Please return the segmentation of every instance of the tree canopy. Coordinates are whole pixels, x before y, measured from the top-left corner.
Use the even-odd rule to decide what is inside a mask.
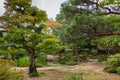
[[[116,35],[120,35],[120,23],[119,25],[120,19],[120,9],[119,5],[120,1],[116,0],[102,0],[104,1],[98,0],[68,0],[61,5],[61,9],[60,14],[57,15],[56,20],[62,23],[63,25],[60,29],[56,29],[56,31],[55,32],[59,31],[57,32],[59,33],[54,33],[59,36],[63,42],[68,42],[66,43],[70,44],[68,43],[73,44],[77,46],[78,43],[83,40],[88,40],[97,38],[107,36]],[[78,53],[76,49],[75,52],[76,53]],[[64,37],[63,35],[64,32]]]

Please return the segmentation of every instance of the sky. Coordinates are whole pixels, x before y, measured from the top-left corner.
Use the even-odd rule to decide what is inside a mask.
[[[48,18],[53,18],[55,20],[56,15],[59,13],[60,9],[61,2],[62,3],[66,1],[68,0],[32,0],[32,5],[35,6],[36,6],[40,9],[45,10],[48,15]],[[0,0],[0,14],[1,16],[4,12],[5,11],[3,7],[5,5],[3,4],[5,0]]]
[[[3,6],[5,5],[3,5],[5,0],[0,0],[0,14],[1,16],[4,12],[5,11]]]

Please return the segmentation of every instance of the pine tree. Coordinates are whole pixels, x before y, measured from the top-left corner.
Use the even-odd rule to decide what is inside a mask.
[[[5,35],[5,39],[9,45],[9,43],[14,43],[15,48],[21,48],[26,50],[27,51],[28,51],[30,58],[29,73],[37,73],[37,71],[35,63],[35,58],[37,53],[38,45],[39,44],[42,42],[44,34],[42,31],[46,26],[44,23],[47,19],[47,16],[45,11],[41,10],[38,9],[38,8],[31,6],[31,4],[30,0],[6,0],[5,5],[6,12],[5,12],[3,16],[0,17],[0,24],[2,24],[2,25],[7,32],[6,37]]]
[[[55,29],[54,32],[57,36],[59,36],[62,41],[66,44],[66,41],[69,44],[74,44],[73,49],[76,56],[77,61],[79,62],[78,52],[78,48],[77,44],[84,40],[88,40],[99,37],[114,35],[120,35],[120,27],[118,26],[119,24],[120,16],[120,10],[119,3],[120,1],[116,0],[68,0],[61,5],[61,9],[60,14],[57,15],[56,19],[57,21],[62,23],[63,24],[61,28],[59,29]],[[117,23],[117,29],[115,26]],[[113,16],[110,16],[111,15]]]

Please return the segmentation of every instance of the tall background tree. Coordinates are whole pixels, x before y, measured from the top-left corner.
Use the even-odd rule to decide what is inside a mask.
[[[57,15],[56,20],[62,23],[63,25],[60,29],[56,29],[54,30],[54,34],[58,35],[62,41],[63,43],[72,44],[74,52],[76,56],[77,61],[79,62],[78,43],[80,43],[84,40],[91,41],[91,39],[93,39],[106,36],[115,35],[120,35],[120,29],[119,24],[120,16],[120,10],[119,3],[120,1],[116,0],[107,0],[103,1],[99,0],[68,0],[61,5],[61,9],[60,14]],[[91,46],[87,47],[90,48],[90,47]],[[89,43],[88,45],[90,45]]]

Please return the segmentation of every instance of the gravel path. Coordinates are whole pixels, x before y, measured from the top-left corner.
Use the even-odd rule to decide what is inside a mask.
[[[19,67],[13,67],[16,69],[20,70],[24,70],[25,74],[24,72],[25,80],[60,80],[64,75],[64,71],[78,72],[82,72],[86,74],[91,74],[89,79],[84,79],[87,80],[120,80],[120,75],[114,74],[109,74],[105,72],[103,72],[103,70],[105,66],[106,65],[101,64],[103,63],[97,62],[97,61],[93,59],[94,60],[89,60],[91,61],[84,63],[79,64],[81,65],[69,66],[54,67],[45,67],[37,68],[37,69],[39,73],[45,73],[45,75],[41,77],[33,78],[28,77],[28,68],[26,67],[21,67],[17,68]],[[95,79],[90,79],[91,77],[92,76],[98,76],[93,78]]]

